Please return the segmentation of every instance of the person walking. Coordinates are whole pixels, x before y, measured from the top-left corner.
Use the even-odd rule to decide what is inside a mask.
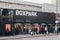
[[[37,25],[37,33],[39,34],[41,30],[41,26],[39,25]]]
[[[55,31],[58,35],[58,30],[57,32],[58,27],[56,25],[55,27]]]
[[[29,35],[31,32],[31,26],[29,26],[29,30],[28,28],[29,31]]]
[[[45,33],[48,34],[48,30],[46,25],[45,29]]]

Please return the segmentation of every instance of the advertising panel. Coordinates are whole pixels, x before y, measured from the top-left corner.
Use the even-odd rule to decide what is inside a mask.
[[[11,25],[10,24],[6,24],[5,27],[6,32],[11,32]]]

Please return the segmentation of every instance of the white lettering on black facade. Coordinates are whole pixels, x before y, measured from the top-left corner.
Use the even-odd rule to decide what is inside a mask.
[[[37,12],[26,11],[16,10],[16,15],[25,16],[37,16]]]

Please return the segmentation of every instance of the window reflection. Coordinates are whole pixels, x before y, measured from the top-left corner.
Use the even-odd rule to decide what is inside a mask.
[[[0,15],[2,15],[2,13],[3,9],[0,9]]]
[[[8,16],[8,14],[9,10],[7,9],[3,9],[2,14],[4,16]]]
[[[8,21],[12,21],[13,19],[14,10],[8,9],[0,9],[0,14],[2,14],[2,18]]]
[[[13,12],[13,10],[9,10],[9,11],[8,15],[12,17],[13,17],[14,10]]]

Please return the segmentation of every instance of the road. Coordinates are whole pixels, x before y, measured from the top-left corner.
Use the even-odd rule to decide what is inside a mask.
[[[2,40],[60,40],[60,35],[56,35],[50,36],[44,35],[46,36],[35,36],[34,38],[34,36],[23,38],[16,38],[4,39]]]

